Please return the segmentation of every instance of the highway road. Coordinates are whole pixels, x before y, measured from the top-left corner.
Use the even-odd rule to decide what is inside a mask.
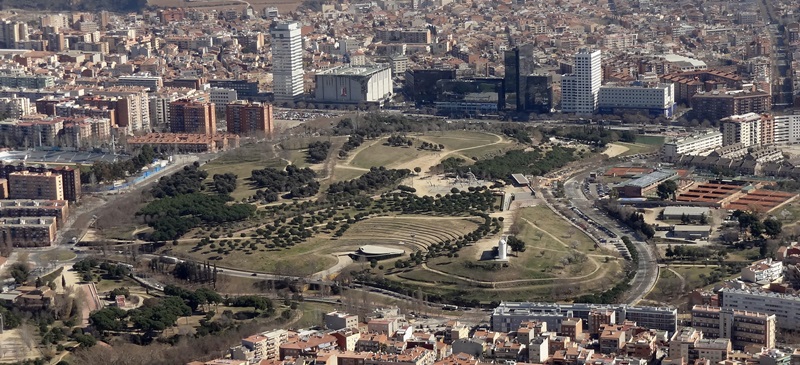
[[[590,218],[609,229],[619,237],[626,236],[630,237],[638,253],[639,261],[635,275],[631,283],[631,287],[622,299],[623,303],[635,305],[653,289],[659,274],[659,269],[655,254],[651,246],[637,237],[637,235],[628,228],[594,208],[594,202],[590,200],[582,193],[582,181],[590,174],[588,170],[574,175],[565,181],[565,194],[568,200]]]

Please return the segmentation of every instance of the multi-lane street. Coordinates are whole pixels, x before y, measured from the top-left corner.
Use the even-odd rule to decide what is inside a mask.
[[[638,238],[636,234],[598,210],[594,206],[594,202],[587,197],[582,190],[582,182],[589,174],[589,170],[573,175],[565,181],[565,194],[567,199],[584,214],[619,237],[626,236],[630,237],[638,253],[639,261],[635,276],[631,283],[631,287],[621,302],[629,304],[636,304],[651,291],[655,284],[659,274],[659,268],[652,247]]]

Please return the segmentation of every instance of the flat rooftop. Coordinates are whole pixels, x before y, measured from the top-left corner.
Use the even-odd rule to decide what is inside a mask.
[[[659,170],[661,171],[656,171],[627,182],[620,184],[622,186],[635,186],[643,188],[647,187],[660,182],[678,174],[673,170]]]
[[[331,68],[323,71],[317,72],[317,75],[348,76],[368,76],[377,72],[391,68],[387,65],[381,64],[374,64],[376,65],[354,66],[344,65]]]

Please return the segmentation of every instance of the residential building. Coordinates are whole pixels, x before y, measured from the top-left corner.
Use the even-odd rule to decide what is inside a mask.
[[[325,314],[323,319],[325,324],[325,327],[332,330],[337,330],[347,328],[357,328],[358,326],[359,319],[357,315],[353,315],[346,313],[334,311],[329,313]]]
[[[686,327],[675,333],[670,340],[669,344],[668,359],[675,360],[683,359],[689,363],[692,363],[700,358],[704,358],[709,360],[715,364],[728,359],[728,355],[732,350],[731,340],[727,339],[704,339],[702,332],[697,329],[690,327]]]
[[[367,324],[367,328],[369,332],[374,333],[383,333],[389,336],[393,336],[397,328],[398,324],[396,319],[386,318],[378,318],[370,320]]]
[[[732,115],[720,120],[720,126],[723,136],[723,146],[739,143],[743,144],[745,147],[770,144],[774,143],[774,121],[772,117],[768,115],[761,115],[754,113],[749,113],[741,115]]]
[[[337,343],[336,337],[316,331],[308,331],[289,335],[287,342],[280,345],[280,359],[284,359],[288,357],[296,358],[300,356],[314,356],[321,350],[335,347]]]
[[[580,341],[583,337],[583,321],[579,318],[565,318],[561,323],[559,335],[564,336],[570,337],[574,341]]]
[[[42,200],[20,199],[14,200],[0,200],[0,217],[6,218],[11,217],[52,217],[56,218],[57,227],[63,227],[69,214],[68,202],[65,200]]]
[[[590,312],[587,319],[588,333],[592,336],[599,336],[602,327],[605,325],[617,323],[616,318],[616,312],[611,309],[596,309]]]
[[[57,226],[56,218],[52,217],[17,217],[13,218],[0,218],[0,246],[27,247],[46,247],[51,245],[56,238]]]
[[[672,118],[676,107],[673,84],[654,84],[650,85],[640,82],[636,82],[629,86],[615,85],[604,85],[599,88],[597,105],[599,113],[610,114],[639,113],[647,114],[653,116],[660,116],[668,118]]]
[[[249,102],[239,100],[226,105],[226,120],[228,133],[248,135],[256,133],[262,133],[266,135],[272,134],[274,130],[273,119],[273,106],[267,103]]]
[[[776,325],[776,316],[757,312],[723,309],[718,307],[695,305],[691,309],[692,319],[692,327],[702,332],[706,338],[726,338],[731,340],[734,349],[741,350],[751,346],[771,348],[775,347]]]
[[[397,43],[420,44],[430,44],[432,39],[431,33],[430,29],[424,28],[419,29],[375,29],[375,39],[387,43]]]
[[[10,196],[13,199],[33,199],[56,200],[64,200],[64,190],[62,177],[49,171],[38,173],[27,171],[12,172],[8,175]]]
[[[720,306],[725,309],[730,309],[744,311],[758,312],[768,314],[774,314],[776,317],[776,324],[779,329],[793,329],[800,328],[800,295],[779,293],[756,290],[725,288],[719,291],[720,299]]]
[[[35,89],[39,89],[51,87],[55,85],[55,77],[47,75],[29,75],[16,72],[0,71],[0,87]]]
[[[119,77],[115,84],[119,86],[132,86],[143,87],[147,88],[151,92],[157,92],[163,85],[163,78],[160,76],[138,75],[125,75]]]
[[[717,120],[732,115],[740,115],[750,113],[763,113],[768,112],[771,108],[772,102],[772,98],[770,94],[766,92],[758,90],[754,91],[736,90],[737,91],[723,91],[699,92],[692,96],[690,100],[690,104],[693,109],[698,111],[698,117],[707,120]]]
[[[772,258],[769,258],[757,261],[741,270],[741,279],[744,281],[754,283],[769,283],[781,279],[783,276],[783,263],[780,261],[773,261]]]
[[[677,309],[668,307],[641,307],[622,305],[575,303],[568,304],[524,302],[503,302],[494,309],[491,316],[491,326],[493,330],[507,332],[517,329],[522,322],[536,320],[547,322],[547,328],[559,328],[562,320],[568,317],[581,318],[585,323],[593,311],[600,310],[614,310],[617,323],[627,320],[636,322],[639,326],[673,332],[677,330]]]
[[[601,50],[591,50],[583,48],[575,56],[574,73],[562,76],[562,83],[561,87],[562,91],[562,111],[566,113],[572,113],[588,115],[594,114],[597,111],[599,90],[602,82]]]
[[[280,329],[261,333],[242,339],[241,346],[250,352],[248,360],[253,359],[266,360],[279,359],[280,351],[280,345],[288,341],[288,337],[289,333],[286,330]],[[245,360],[241,355],[239,356],[234,356],[234,359]]]
[[[101,102],[95,105],[100,106],[105,105],[113,109],[116,115],[115,123],[118,127],[123,128],[129,134],[149,132],[151,128],[148,89],[144,87],[132,86],[121,86],[96,90],[92,90],[92,95],[79,99],[82,104],[94,105],[93,100],[100,100]],[[106,103],[101,101],[106,99]]]
[[[317,72],[315,78],[315,103],[319,105],[353,104],[370,105],[382,105],[386,101],[390,99],[393,93],[391,70],[387,64],[375,64],[377,65],[358,66],[344,65]]]
[[[175,133],[194,133],[212,135],[216,134],[216,118],[215,107],[213,103],[209,103],[194,101],[187,99],[182,99],[170,103],[170,132]]]
[[[0,179],[8,179],[11,173],[24,171],[41,174],[47,172],[54,174],[60,177],[61,183],[63,187],[64,196],[65,200],[74,201],[80,200],[81,190],[80,170],[74,168],[65,166],[61,167],[51,168],[28,166],[22,164],[18,165],[8,164],[4,165],[0,163]]]
[[[675,139],[665,142],[661,149],[661,155],[667,160],[672,160],[682,155],[706,155],[716,149],[723,145],[723,134],[718,131],[710,130],[701,134]]]
[[[304,86],[303,77],[304,73],[302,60],[303,54],[301,28],[299,22],[287,22],[283,23],[274,23],[270,28],[270,32],[272,39],[273,85],[274,97],[276,102],[293,102],[298,100],[304,95]]]
[[[793,144],[800,143],[800,114],[793,114],[791,115],[775,115],[774,118],[775,138],[774,142],[777,144]]]
[[[9,49],[17,48],[17,43],[19,42],[28,40],[28,27],[27,23],[7,20],[2,20],[0,23],[0,48]]]
[[[234,134],[218,133],[211,135],[192,133],[151,133],[140,136],[131,136],[127,137],[126,144],[130,152],[137,151],[145,145],[149,145],[158,151],[174,153],[199,153],[223,151],[238,148],[240,143],[240,137]]]
[[[530,362],[543,364],[550,357],[549,348],[549,336],[540,336],[530,339],[528,347],[528,358]]]
[[[32,108],[30,99],[13,96],[14,97],[0,98],[0,119],[11,118],[20,118],[29,114],[32,112]]]

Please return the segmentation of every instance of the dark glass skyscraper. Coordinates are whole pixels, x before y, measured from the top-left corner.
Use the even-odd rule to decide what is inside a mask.
[[[534,44],[525,44],[514,48],[504,53],[505,79],[506,98],[508,102],[507,105],[515,105],[517,110],[521,111],[525,110],[525,105],[524,98],[527,80],[527,76],[533,73],[535,67],[535,63],[533,58]]]

